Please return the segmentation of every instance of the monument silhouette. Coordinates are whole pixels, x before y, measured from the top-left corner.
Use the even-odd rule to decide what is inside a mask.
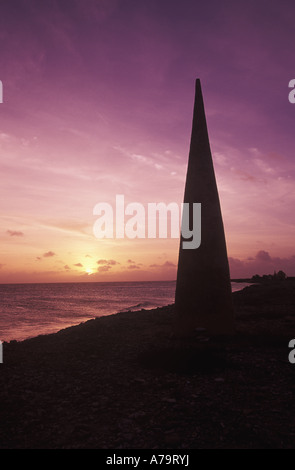
[[[175,300],[176,318],[176,334],[183,336],[194,334],[197,328],[205,328],[210,335],[226,335],[234,333],[234,318],[230,277],[224,229],[221,210],[209,140],[200,80],[196,79],[196,83],[193,121],[188,165],[184,198],[184,203],[190,203],[190,216],[193,203],[201,203],[201,246],[196,249],[184,249],[182,243],[183,239],[181,236],[180,245]]]

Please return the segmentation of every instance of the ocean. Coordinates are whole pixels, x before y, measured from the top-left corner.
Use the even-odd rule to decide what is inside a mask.
[[[0,285],[0,341],[7,341],[15,340],[19,341],[40,335],[54,333],[69,326],[73,326],[94,318],[131,310],[136,311],[143,309],[152,309],[174,303],[176,281],[150,282],[98,283],[69,283],[47,284],[22,284]],[[232,291],[243,289],[247,284],[232,283]]]

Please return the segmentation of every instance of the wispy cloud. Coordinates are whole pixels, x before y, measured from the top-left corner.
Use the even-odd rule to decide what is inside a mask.
[[[20,231],[7,230],[7,234],[11,236],[12,237],[23,237],[24,235],[24,233]]]
[[[50,251],[49,251],[43,254],[44,259],[45,258],[48,258],[56,256],[56,254],[54,252]]]

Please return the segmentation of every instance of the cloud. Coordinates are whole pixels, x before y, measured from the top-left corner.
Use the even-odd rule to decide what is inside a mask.
[[[148,166],[157,170],[161,170],[165,168],[164,167],[159,161],[160,159],[163,163],[167,161],[167,156],[165,156],[157,154],[152,154],[152,156],[148,156],[131,152],[121,147],[115,146],[114,149],[138,164]]]
[[[127,261],[128,264],[135,264],[135,262],[133,260],[129,259]]]
[[[24,233],[20,231],[17,231],[7,230],[7,234],[11,236],[12,237],[23,237],[24,235]]]
[[[264,251],[259,251],[257,254],[255,259],[259,261],[266,262],[270,262],[270,263],[272,262],[272,258],[270,256],[268,252]]]
[[[83,268],[83,265],[80,263],[75,264],[74,266]]]
[[[103,272],[107,272],[112,269],[112,267],[108,265],[103,265],[105,266],[101,266],[98,268],[98,272],[100,273]]]
[[[229,257],[229,261],[231,274],[231,277],[234,278],[251,277],[256,274],[262,275],[265,274],[273,274],[273,272],[281,270],[285,272],[289,276],[295,276],[295,254],[285,258],[273,257],[268,251],[260,250],[254,257],[250,256],[247,259],[243,260],[236,258]]]
[[[177,267],[175,266],[177,265],[171,262],[167,261],[161,266],[167,268],[173,267]]]
[[[98,261],[97,262],[98,266],[99,265],[114,266],[120,264],[120,263],[116,261],[111,259],[112,260],[108,260],[102,259]]]
[[[231,172],[235,174],[238,178],[239,179],[243,181],[249,181],[254,183],[257,182],[261,183],[261,182],[265,183],[265,180],[260,178],[257,178],[256,175],[254,175],[246,171],[232,167],[231,170]]]
[[[231,271],[238,272],[239,270],[243,270],[245,267],[245,262],[242,261],[242,260],[235,258],[229,257],[229,262],[231,270]]]
[[[7,142],[11,140],[11,136],[8,134],[1,132],[0,135],[0,141]]]
[[[133,270],[136,269],[140,269],[140,266],[135,264],[132,264],[128,266],[128,269],[132,270],[133,268]]]
[[[101,259],[97,261],[97,263],[100,267],[98,268],[98,272],[107,272],[111,270],[113,266],[114,266],[121,264],[115,260],[111,259],[109,260],[103,259]]]
[[[56,254],[54,252],[50,251],[43,254],[44,259],[45,258],[48,258],[56,256]]]
[[[175,264],[169,261],[166,261],[165,263],[161,265],[157,264],[153,264],[149,266],[152,268],[162,268],[166,269],[175,268],[176,266]]]
[[[46,223],[42,224],[46,227],[52,228],[56,229],[60,231],[67,232],[71,233],[75,235],[86,235],[88,226],[85,224],[81,222],[77,222],[76,220],[51,220]]]
[[[67,264],[66,266],[65,264],[64,269],[67,271],[71,270],[71,269]]]

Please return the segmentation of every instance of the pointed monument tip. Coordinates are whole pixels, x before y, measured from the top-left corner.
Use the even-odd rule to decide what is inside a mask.
[[[200,81],[199,77],[197,80],[196,78],[195,88],[196,96],[198,95],[202,95],[201,79]]]
[[[201,84],[201,80],[198,78],[196,79],[195,90],[195,108],[194,115],[196,115],[196,113],[200,114],[200,110],[204,107],[203,100],[203,96]]]

